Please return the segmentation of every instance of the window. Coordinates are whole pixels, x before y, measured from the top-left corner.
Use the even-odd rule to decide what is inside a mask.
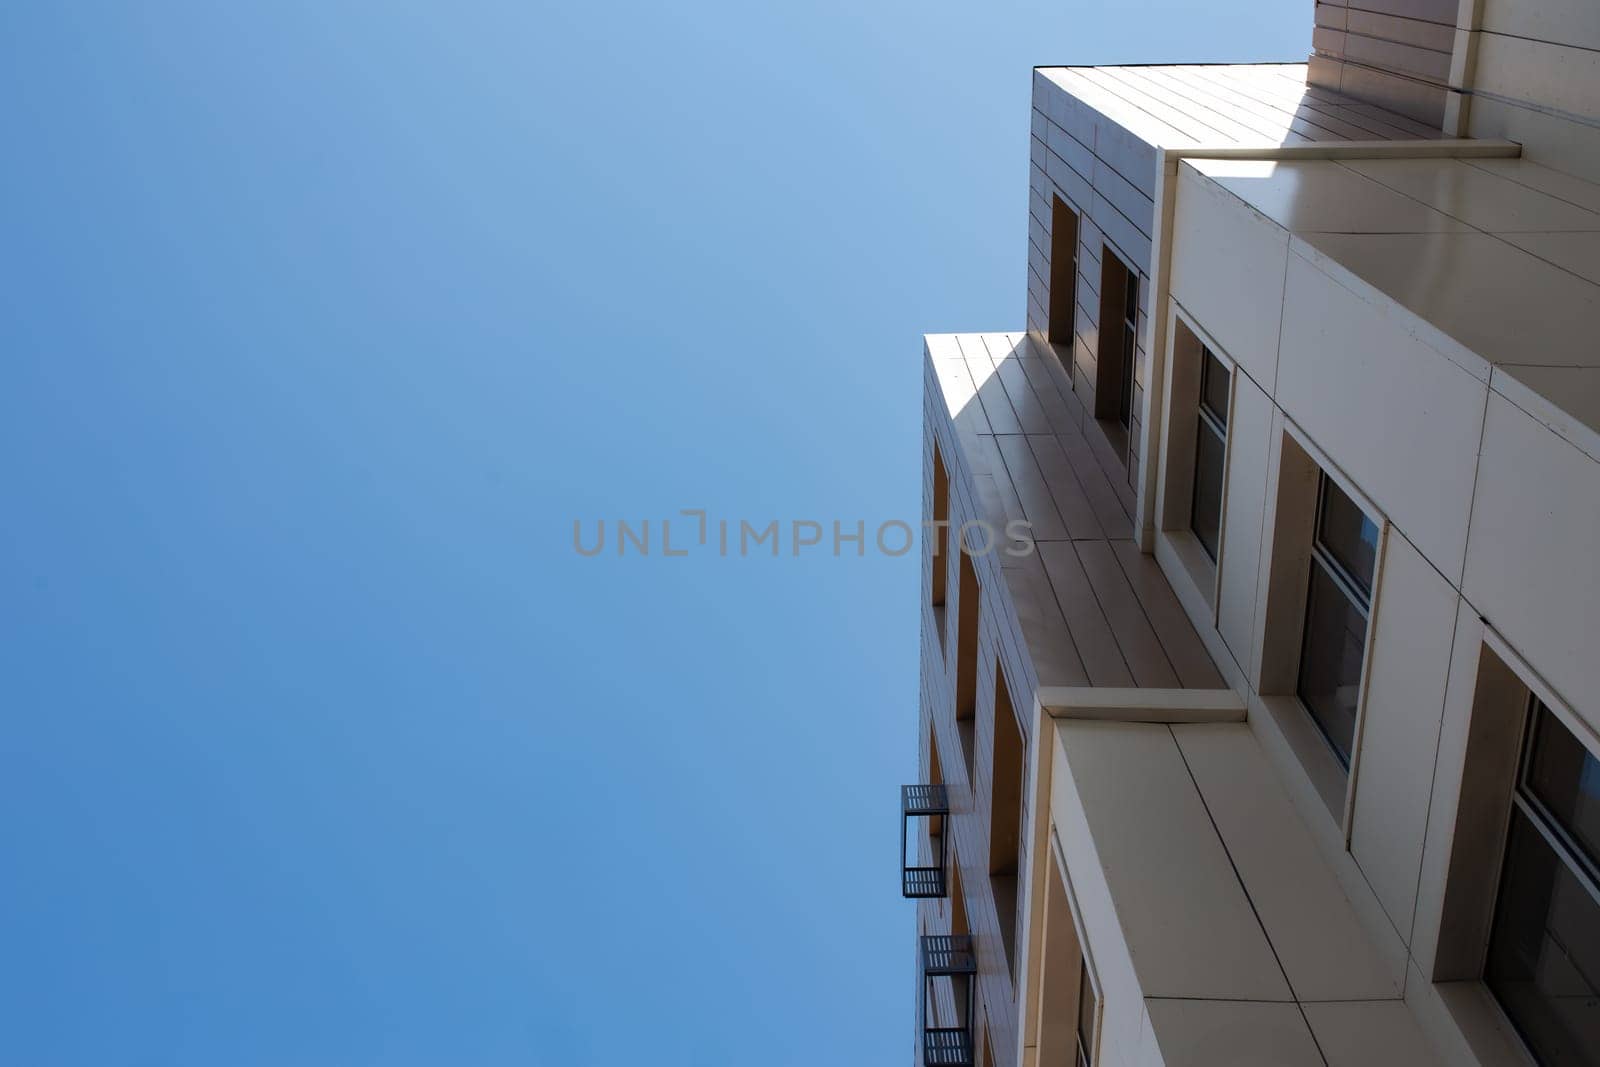
[[[1600,761],[1535,697],[1529,712],[1529,727],[1516,786],[1484,978],[1540,1064],[1600,1065]]]
[[[1198,541],[1213,562],[1217,561],[1219,544],[1231,373],[1209,349],[1202,347],[1201,378],[1196,436],[1195,463],[1190,523]]]
[[[970,935],[970,928],[960,871],[959,858],[952,847],[949,861],[950,883],[948,898],[948,906],[950,910],[950,934],[955,935]]]
[[[1048,337],[1063,365],[1070,373],[1076,321],[1077,254],[1078,242],[1078,215],[1058,196],[1053,198],[1051,225],[1051,248],[1049,288]]]
[[[976,711],[976,682],[980,600],[980,589],[972,557],[963,550],[960,554],[960,574],[957,611],[958,620],[955,708],[955,718],[969,785],[973,782],[974,734]]]
[[[1122,338],[1122,360],[1119,370],[1118,421],[1125,428],[1130,427],[1134,397],[1138,301],[1138,274],[1127,270],[1121,323],[1120,327]]]
[[[1030,998],[1030,1011],[1034,1012],[1032,1033],[1038,1067],[1071,1067],[1093,1064],[1094,1036],[1098,1007],[1085,946],[1078,927],[1059,852],[1052,850],[1045,887],[1037,999]]]
[[[933,447],[933,472],[932,517],[935,523],[933,550],[931,565],[931,600],[934,622],[942,654],[946,640],[945,611],[946,593],[949,564],[948,554],[949,486],[948,473],[936,442]]]
[[[1075,1067],[1093,1067],[1094,1034],[1098,1005],[1088,971],[1086,962],[1080,962],[1080,973],[1079,977]]]
[[[1001,665],[997,660],[994,712],[993,768],[991,778],[989,847],[991,886],[1006,959],[1014,976],[1016,928],[1020,889],[1019,871],[1024,743]]]
[[[1129,267],[1107,246],[1102,247],[1102,282],[1095,391],[1095,417],[1126,432],[1131,428],[1133,412],[1138,306],[1138,273]]]
[[[1297,686],[1298,695],[1346,770],[1352,757],[1365,643],[1377,549],[1377,527],[1324,472],[1319,477],[1318,499]]]

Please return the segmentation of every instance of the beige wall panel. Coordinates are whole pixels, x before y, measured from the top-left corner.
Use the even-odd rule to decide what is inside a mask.
[[[1093,967],[1101,987],[1102,1011],[1100,1042],[1102,1063],[1114,1063],[1127,1051],[1137,1047],[1143,1027],[1143,998],[1130,953],[1124,940],[1110,888],[1066,756],[1065,740],[1057,728],[1046,734],[1052,746],[1051,815]]]
[[[1170,729],[1160,725],[1062,721],[1057,725],[1071,780],[1081,803],[1139,982],[1146,995],[1288,1001],[1291,993],[1195,786]]]
[[[1600,117],[1600,51],[1484,32],[1479,38],[1473,85],[1475,89],[1517,101],[1523,101],[1589,118]]]
[[[1296,254],[1290,257],[1284,305],[1285,341],[1280,355],[1277,400],[1284,410],[1445,575],[1460,575],[1465,551],[1466,521],[1471,509],[1474,470],[1486,385],[1403,329],[1403,317],[1380,310]]]
[[[1172,294],[1245,371],[1270,391],[1275,382],[1282,287],[1288,252],[1288,233],[1184,165],[1180,165],[1172,241]]]
[[[1443,1063],[1430,1046],[1404,1001],[1382,1001],[1306,1004],[1303,1010],[1329,1067],[1380,1067],[1393,1064],[1397,1067],[1443,1067]]]
[[[1146,1006],[1166,1067],[1323,1067],[1323,1060],[1300,1009],[1296,1005],[1221,1001],[1166,1000],[1151,998]]]
[[[1407,540],[1392,531],[1387,541],[1372,625],[1375,629],[1358,760],[1351,842],[1351,850],[1400,935],[1409,943],[1440,723],[1449,670],[1459,595]]]
[[[1600,526],[1600,465],[1500,396],[1491,393],[1483,439],[1483,451],[1471,527],[1463,592],[1498,632],[1591,726],[1600,727],[1600,656],[1595,656],[1596,634],[1600,632],[1600,570],[1595,561],[1595,538]]]
[[[1450,669],[1446,689],[1417,895],[1409,951],[1431,981],[1434,977],[1433,966],[1438,943],[1468,743],[1468,733],[1485,630],[1472,605],[1459,597]]]
[[[1320,857],[1312,837],[1247,725],[1206,724],[1171,727],[1258,917],[1298,1000],[1396,998],[1403,990],[1403,959],[1384,959],[1367,937],[1357,914],[1341,888],[1335,873]]]
[[[1523,145],[1524,158],[1572,174],[1600,174],[1600,128],[1510,103],[1481,96],[1473,98],[1468,117],[1468,135],[1477,138],[1498,138],[1516,141]]]
[[[1582,48],[1600,49],[1600,7],[1591,0],[1540,0],[1536,4],[1524,0],[1483,0],[1480,15],[1482,29],[1488,32],[1525,38],[1536,41],[1556,42]]]
[[[1218,628],[1237,662],[1249,662],[1256,616],[1257,585],[1270,456],[1272,403],[1247,375],[1236,375],[1228,432],[1228,469],[1218,590]]]

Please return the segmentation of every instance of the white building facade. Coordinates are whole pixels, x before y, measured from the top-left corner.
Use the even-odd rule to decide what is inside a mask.
[[[924,555],[922,784],[939,787],[933,809],[908,809],[910,865],[940,871],[919,890],[919,1064],[1600,1064],[1600,455],[1600,9],[1588,3],[1452,3],[1454,26],[1430,7],[1319,5],[1312,63],[1231,67],[1041,68],[1035,71],[1027,331],[927,338],[925,412],[926,518],[952,524],[1029,522],[1035,539],[990,550],[932,537]]]

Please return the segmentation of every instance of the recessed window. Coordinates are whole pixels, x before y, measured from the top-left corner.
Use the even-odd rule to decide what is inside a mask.
[[[969,785],[973,780],[977,679],[977,654],[980,602],[980,589],[972,557],[963,550],[960,554],[960,573],[957,610],[958,617],[957,654],[955,696],[955,719]]]
[[[1513,805],[1484,978],[1540,1064],[1600,1065],[1600,856],[1600,761],[1541,703],[1535,698]]]
[[[932,517],[934,521],[933,550],[931,564],[931,602],[935,627],[942,653],[946,641],[945,608],[949,560],[948,556],[949,534],[949,477],[937,443],[933,447],[933,462]]]
[[[1138,299],[1138,275],[1131,270],[1125,272],[1126,279],[1120,328],[1122,337],[1122,359],[1119,375],[1118,421],[1125,428],[1130,427],[1134,400]]]
[[[1348,769],[1353,749],[1378,534],[1377,527],[1337,484],[1321,473],[1297,686],[1298,694],[1342,765]]]
[[[990,866],[991,886],[1005,955],[1014,975],[1016,928],[1020,890],[1019,873],[1024,743],[1001,664],[995,662],[996,690],[994,706],[994,736],[990,802]]]
[[[1065,368],[1070,372],[1076,321],[1077,252],[1078,244],[1078,215],[1058,196],[1053,198],[1052,214],[1048,338]]]
[[[1134,409],[1134,387],[1139,296],[1138,273],[1126,265],[1109,246],[1103,246],[1099,335],[1095,381],[1095,417],[1110,426],[1120,427],[1124,438],[1131,425]]]
[[[1098,1005],[1086,947],[1080,933],[1060,857],[1052,849],[1046,876],[1036,977],[1038,991],[1028,999],[1036,1014],[1029,1027],[1039,1067],[1069,1067],[1093,1064]]]
[[[1077,1022],[1075,1067],[1093,1067],[1094,1033],[1098,1007],[1097,1001],[1085,961],[1080,963],[1080,970],[1078,990],[1078,1018]]]
[[[1220,531],[1231,373],[1210,350],[1203,348],[1196,437],[1194,483],[1191,511],[1191,529],[1213,563],[1217,560]]]

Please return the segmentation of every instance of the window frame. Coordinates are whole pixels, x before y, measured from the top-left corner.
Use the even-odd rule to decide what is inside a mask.
[[[1082,214],[1056,190],[1051,191],[1051,239],[1046,338],[1063,368],[1071,378],[1077,323],[1077,291],[1079,274]],[[1071,218],[1070,246],[1063,265],[1061,254],[1067,241],[1059,231],[1065,215]]]
[[[1361,502],[1330,475],[1326,467],[1318,463],[1319,479],[1316,492],[1301,617],[1300,641],[1295,674],[1295,695],[1345,773],[1352,776],[1359,752],[1361,721],[1364,713],[1366,680],[1373,623],[1373,606],[1376,599],[1384,524],[1381,519],[1373,519]],[[1356,609],[1363,621],[1362,650],[1349,752],[1342,751],[1331,735],[1326,725],[1307,699],[1304,691],[1307,660],[1307,642],[1310,635],[1317,573],[1319,566],[1348,604]],[[1375,528],[1373,573],[1369,589],[1364,592],[1358,579],[1348,571],[1332,549],[1322,542],[1322,528],[1328,489],[1330,485],[1347,498]]]
[[[1500,834],[1493,879],[1495,889],[1484,930],[1484,939],[1481,951],[1480,980],[1498,1012],[1532,1062],[1540,1062],[1523,1028],[1489,980],[1489,964],[1508,879],[1508,867],[1517,815],[1521,815],[1535,835],[1551,853],[1557,866],[1565,869],[1600,908],[1600,855],[1594,856],[1561,825],[1559,819],[1540,801],[1529,780],[1540,725],[1546,718],[1570,734],[1591,758],[1600,759],[1600,750],[1592,746],[1584,731],[1574,729],[1566,710],[1546,698],[1541,691],[1523,681],[1527,690],[1516,767]]]
[[[1233,384],[1236,368],[1225,364],[1205,342],[1201,339],[1194,451],[1189,495],[1188,528],[1213,566],[1220,567],[1228,466],[1229,425],[1233,404]],[[1215,544],[1208,546],[1196,523],[1200,494],[1201,438],[1210,433],[1220,448],[1221,469],[1217,481],[1217,524],[1214,536]],[[1213,362],[1229,376],[1225,391],[1228,410],[1219,416],[1207,402],[1207,387]]]

